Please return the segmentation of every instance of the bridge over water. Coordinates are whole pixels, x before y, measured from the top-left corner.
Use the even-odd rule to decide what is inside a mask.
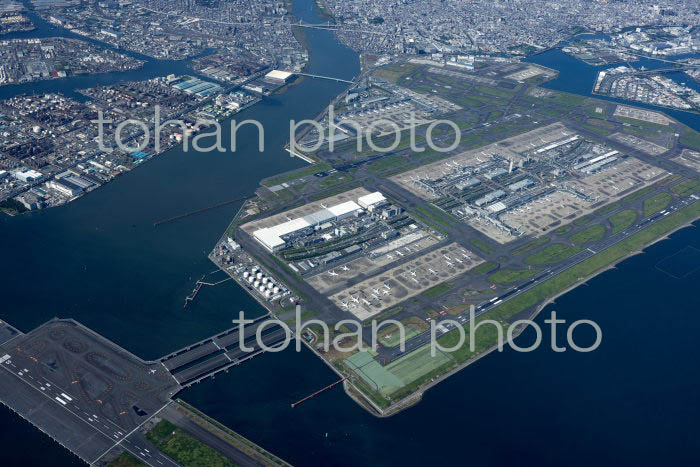
[[[264,347],[273,347],[285,341],[286,337],[285,329],[278,325],[270,325],[267,321],[270,315],[265,315],[256,319],[241,330],[238,325],[216,335],[200,341],[165,356],[159,360],[181,387],[185,388],[204,380],[256,356],[265,351]],[[261,331],[259,342],[257,337],[258,331],[261,326],[265,327]]]
[[[297,75],[310,77],[315,78],[325,79],[339,82],[343,82],[352,84],[354,82],[353,81],[335,77],[306,73],[298,72],[300,73],[296,73]]]

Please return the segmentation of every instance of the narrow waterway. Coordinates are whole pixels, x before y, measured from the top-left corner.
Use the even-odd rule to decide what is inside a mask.
[[[673,465],[697,463],[700,426],[700,383],[694,356],[699,328],[698,273],[676,280],[654,268],[658,261],[690,245],[700,249],[698,229],[688,227],[559,299],[538,317],[539,325],[552,309],[569,322],[589,318],[601,324],[603,345],[594,353],[554,353],[547,347],[526,355],[510,351],[490,355],[427,392],[422,403],[394,417],[380,420],[366,413],[337,387],[292,410],[289,404],[336,380],[335,375],[309,351],[266,354],[181,394],[184,399],[296,465],[587,465],[613,463],[620,465]],[[304,164],[283,152],[290,119],[313,118],[343,86],[335,82],[308,79],[238,115],[235,119],[256,118],[265,125],[266,151],[257,154],[255,131],[240,132],[238,152],[198,154],[172,150],[89,195],[63,207],[16,217],[0,217],[0,256],[3,265],[0,317],[26,331],[55,316],[73,317],[144,358],[154,358],[227,327],[238,309],[262,314],[260,306],[232,282],[203,290],[193,305],[183,310],[182,303],[197,278],[214,268],[205,257],[239,206],[228,206],[153,229],[153,221],[253,192],[261,178]],[[81,464],[70,453],[3,407],[0,411],[4,465]],[[357,55],[338,43],[329,31],[307,30],[312,59],[310,72],[350,78],[359,71]],[[577,66],[557,55],[546,63],[563,72],[551,86],[588,95],[592,81],[578,80]],[[318,21],[313,0],[297,0],[294,12],[305,21]],[[50,82],[65,93],[84,83],[72,79]],[[583,346],[590,338],[583,329],[575,334]],[[534,337],[526,333],[519,339],[522,346]],[[175,72],[165,63],[160,74]]]

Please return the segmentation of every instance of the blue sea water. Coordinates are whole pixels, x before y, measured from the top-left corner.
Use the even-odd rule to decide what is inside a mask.
[[[510,350],[491,354],[428,391],[418,405],[395,416],[381,420],[365,412],[337,387],[293,409],[290,404],[336,380],[336,375],[307,350],[263,355],[180,394],[182,398],[295,465],[568,465],[697,465],[700,427],[700,383],[695,356],[700,325],[699,272],[677,280],[654,267],[660,261],[689,246],[700,248],[698,229],[694,226],[680,231],[563,296],[543,311],[536,321],[546,330],[543,320],[554,309],[566,321],[591,319],[600,324],[604,336],[599,350],[589,353],[553,352],[547,347],[525,355]],[[5,273],[0,283],[1,317],[25,331],[55,316],[73,317],[144,358],[155,358],[227,327],[237,310],[262,313],[260,306],[233,283],[203,290],[195,303],[184,310],[181,303],[199,276],[214,269],[206,255],[239,206],[228,206],[154,229],[152,222],[216,202],[252,193],[261,178],[302,165],[284,154],[289,119],[312,118],[344,87],[329,81],[306,80],[236,116],[261,120],[266,129],[266,152],[254,153],[255,133],[240,134],[238,153],[186,154],[176,148],[70,205],[14,218],[0,217],[0,255]],[[73,455],[3,407],[0,414],[2,465],[71,465],[80,463]],[[311,72],[350,78],[359,72],[358,56],[338,43],[327,30],[307,32],[312,54]],[[562,72],[550,87],[588,95],[596,70],[553,50],[532,59]],[[294,12],[306,21],[319,21],[311,0],[297,0]],[[39,85],[38,89],[68,92],[85,83],[68,80]],[[154,77],[187,64],[163,63],[154,65]],[[672,115],[699,130],[698,120],[677,112]],[[592,339],[583,327],[574,335],[583,345]],[[523,347],[534,338],[528,331],[517,340]],[[119,80],[120,76],[104,75],[99,80]],[[557,340],[565,340],[563,328]]]

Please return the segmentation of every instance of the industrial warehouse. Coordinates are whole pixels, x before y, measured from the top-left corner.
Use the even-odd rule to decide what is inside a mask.
[[[305,216],[292,219],[277,225],[259,229],[253,232],[253,237],[271,252],[275,252],[284,249],[300,239],[318,231],[326,231],[334,227],[333,222],[340,221],[351,216],[357,216],[365,210],[372,212],[376,207],[386,204],[386,199],[379,191],[358,197],[356,201],[348,201],[321,209]],[[331,234],[326,234],[329,239]]]

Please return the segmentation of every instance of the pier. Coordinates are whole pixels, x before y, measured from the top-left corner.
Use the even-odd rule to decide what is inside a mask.
[[[250,196],[243,196],[245,197],[240,197],[203,208],[192,211],[179,215],[164,219],[154,222],[153,226],[156,227],[160,225],[201,213],[220,207],[237,202],[246,200]]]
[[[308,400],[325,391],[330,389],[343,382],[348,378],[346,377],[343,378],[323,388],[304,398],[296,402],[291,404],[291,407],[294,408],[298,405]]]
[[[202,286],[216,286],[233,279],[233,277],[228,277],[213,283],[204,281],[207,276],[215,273],[220,271],[218,269],[205,275],[197,281],[195,286],[193,290],[190,295],[186,297],[184,303],[183,308],[187,307],[187,305],[195,299],[201,289]]]

